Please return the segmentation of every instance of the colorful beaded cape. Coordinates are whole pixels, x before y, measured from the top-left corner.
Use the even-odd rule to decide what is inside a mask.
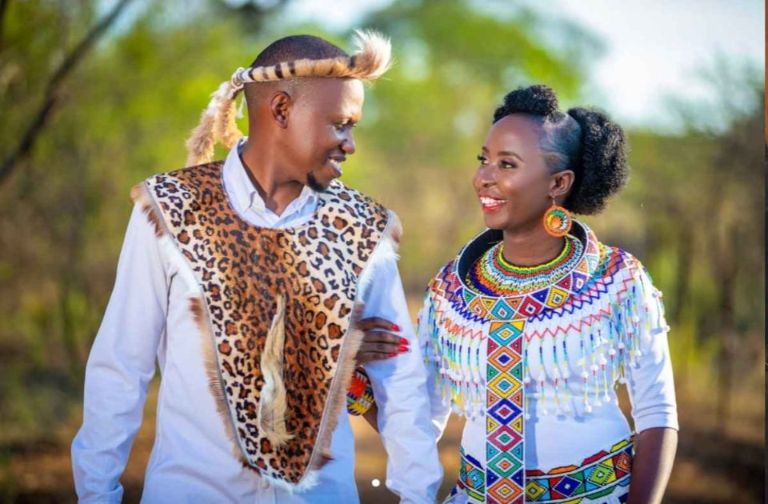
[[[278,229],[256,227],[244,221],[230,205],[223,186],[221,161],[150,177],[131,193],[136,201],[142,204],[159,237],[170,238],[193,272],[200,294],[189,301],[201,332],[211,388],[239,459],[263,478],[289,489],[304,489],[315,484],[317,470],[331,458],[330,442],[337,418],[345,405],[362,333],[354,328],[353,315],[360,276],[381,239],[398,239],[400,227],[396,217],[384,207],[337,182],[319,194],[319,203],[314,218],[299,227]]]
[[[571,244],[549,268],[542,268],[552,282],[543,284],[535,278],[522,289],[497,288],[475,269],[480,258],[501,241],[501,232],[488,229],[469,242],[433,279],[428,288],[420,323],[428,328],[429,338],[425,347],[425,359],[434,369],[444,401],[450,401],[453,411],[472,419],[484,418],[486,426],[485,467],[472,478],[478,484],[468,495],[472,502],[524,502],[526,489],[524,425],[529,413],[526,394],[535,387],[541,414],[550,408],[561,414],[569,414],[568,381],[576,379],[584,382],[583,411],[590,412],[592,405],[608,399],[608,389],[623,378],[625,365],[634,365],[640,354],[641,325],[658,327],[636,301],[644,288],[653,288],[639,280],[643,265],[621,249],[603,245],[586,225],[575,221],[571,232],[580,245]],[[575,333],[581,338],[580,375],[574,377],[569,369],[565,335]],[[529,362],[541,359],[545,347],[554,354],[554,366],[542,365],[532,374]]]

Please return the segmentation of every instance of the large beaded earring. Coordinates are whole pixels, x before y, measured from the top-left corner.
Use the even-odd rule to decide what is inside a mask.
[[[552,197],[552,206],[544,213],[543,220],[544,228],[549,235],[556,237],[561,237],[568,234],[572,226],[573,220],[571,214],[566,208],[557,205],[555,199]]]

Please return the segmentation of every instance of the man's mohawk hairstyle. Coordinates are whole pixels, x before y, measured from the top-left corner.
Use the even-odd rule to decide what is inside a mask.
[[[270,82],[305,77],[334,78],[352,78],[371,81],[377,79],[387,71],[391,64],[391,44],[388,38],[374,31],[355,30],[355,39],[356,51],[352,55],[321,59],[302,59],[278,62],[277,64],[236,69],[229,81],[223,82],[213,94],[209,104],[202,114],[200,122],[186,143],[188,155],[187,166],[210,162],[213,156],[215,143],[219,141],[229,150],[243,135],[236,125],[235,99],[247,83]]]

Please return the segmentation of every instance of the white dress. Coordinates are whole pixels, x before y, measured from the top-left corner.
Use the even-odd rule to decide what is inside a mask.
[[[627,383],[636,433],[652,427],[678,428],[674,387],[660,292],[655,289],[639,261],[621,249],[603,246],[586,226],[577,222],[572,231],[578,242],[571,256],[549,266],[546,276],[526,280],[530,289],[500,291],[469,274],[481,256],[490,261],[491,253],[484,254],[501,239],[500,232],[487,230],[472,241],[432,279],[419,320],[419,335],[432,377],[429,382],[434,426],[440,433],[451,410],[466,417],[460,451],[460,478],[447,502],[624,502],[631,477],[632,444],[630,426],[618,406],[615,385]]]

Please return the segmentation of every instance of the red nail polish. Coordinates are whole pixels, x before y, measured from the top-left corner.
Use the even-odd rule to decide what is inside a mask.
[[[399,325],[395,324],[393,324],[393,330],[398,332],[402,330],[401,329]]]
[[[395,356],[399,354],[396,352],[392,352],[388,354],[387,353],[387,357],[391,357],[390,358]]]
[[[408,352],[409,350],[408,346],[402,345],[399,348],[400,353]]]
[[[405,338],[401,337],[400,340],[400,345],[405,345],[405,346],[409,345],[409,340],[408,340]]]

